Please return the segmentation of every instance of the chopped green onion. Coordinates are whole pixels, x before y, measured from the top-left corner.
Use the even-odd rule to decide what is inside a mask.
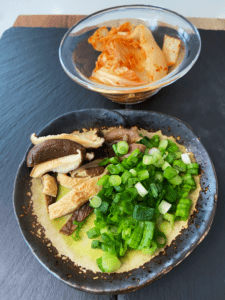
[[[197,163],[191,163],[187,165],[187,170],[190,169],[199,169],[199,164]]]
[[[119,256],[121,256],[121,257],[125,255],[125,253],[127,250],[127,245],[125,242],[123,247],[122,244],[121,244],[119,252]]]
[[[137,190],[140,196],[144,197],[144,196],[148,194],[148,192],[140,182],[138,182],[135,186],[135,187]]]
[[[73,224],[77,225],[77,227],[75,233],[72,234],[72,237],[74,241],[78,241],[80,238],[79,234],[82,227],[84,223],[84,219],[82,222],[74,221],[73,220]]]
[[[117,144],[113,144],[112,147],[117,157],[118,155],[119,157],[119,154],[117,150]]]
[[[128,180],[131,176],[132,178],[132,173],[127,170],[125,170],[121,177],[121,180],[124,185]]]
[[[181,220],[186,221],[188,218],[190,209],[192,205],[192,201],[189,199],[180,199],[177,205],[177,209],[175,213],[175,216],[180,218]]]
[[[138,142],[137,143],[145,145],[146,147],[150,149],[151,148],[153,147],[152,143],[151,143],[149,138],[147,136],[145,137]]]
[[[118,175],[111,175],[109,179],[109,184],[112,186],[119,186],[121,183],[121,177]]]
[[[196,187],[196,183],[194,179],[191,174],[184,174],[186,175],[182,176],[183,183],[191,186],[194,188]]]
[[[114,189],[117,190],[115,191],[119,193],[124,191],[125,187],[122,183],[121,185],[117,186],[114,186]]]
[[[171,167],[171,165],[166,161],[162,166],[162,169],[164,172],[167,167]]]
[[[142,181],[149,178],[149,172],[146,170],[140,170],[142,171],[138,171],[138,177],[140,181]]]
[[[109,205],[109,203],[105,201],[103,201],[100,206],[99,209],[101,212],[105,214],[107,212]]]
[[[158,209],[160,213],[164,215],[164,214],[168,212],[172,205],[169,203],[163,200],[161,200],[163,201],[159,204]]]
[[[109,197],[111,196],[113,192],[113,188],[116,188],[112,186],[109,186],[109,187],[105,189],[104,196]]]
[[[158,147],[160,151],[162,151],[166,149],[168,145],[168,140],[162,140],[159,142],[159,146]]]
[[[109,273],[114,272],[120,268],[121,264],[120,260],[114,255],[112,255],[106,252],[106,253],[103,254],[102,259],[102,267],[104,270],[104,272],[108,272]]]
[[[165,213],[163,217],[164,219],[168,221],[171,225],[172,231],[174,228],[175,216],[169,213]]]
[[[130,169],[129,172],[131,173],[133,177],[137,177],[137,171],[134,169]]]
[[[122,193],[121,197],[122,199],[127,201],[131,201],[136,199],[138,195],[137,189],[134,187],[132,187],[127,189]]]
[[[93,240],[91,244],[91,248],[94,249],[101,249],[101,247],[102,243],[98,240]]]
[[[155,229],[154,236],[155,240],[156,238],[157,245],[159,248],[163,248],[165,246],[166,242],[166,236],[163,232],[156,230]]]
[[[114,198],[113,200],[116,204],[117,203],[119,202],[121,198],[121,194],[119,193],[117,193]]]
[[[117,157],[111,157],[109,160],[110,163],[116,165],[114,164],[119,164],[120,162],[119,158]]]
[[[97,183],[97,185],[100,185],[105,186],[107,183],[110,176],[106,174],[100,178]]]
[[[175,202],[178,198],[178,194],[176,190],[170,185],[169,184],[166,188],[166,192],[165,197],[168,202]]]
[[[173,163],[173,168],[181,172],[186,172],[186,168],[187,168],[185,163],[181,160],[175,160]]]
[[[139,221],[137,226],[134,229],[132,233],[130,238],[126,241],[129,246],[134,249],[138,249],[138,247],[141,241],[143,235],[144,223],[144,222]]]
[[[179,148],[175,143],[170,140],[168,140],[168,144],[167,151],[171,153],[174,152],[178,151],[179,149]]]
[[[158,225],[158,229],[163,233],[166,235],[167,235],[171,232],[172,228],[170,223],[169,222],[165,220],[166,221],[164,221],[159,224]]]
[[[106,272],[103,267],[102,264],[102,257],[98,257],[100,258],[96,259],[96,262],[99,268],[102,272]]]
[[[135,205],[134,208],[133,213],[133,217],[135,220],[148,221],[152,220],[154,213],[155,209],[140,205]]]
[[[144,254],[149,254],[150,255],[154,254],[157,248],[157,244],[153,239],[151,242],[151,247],[149,248],[143,248],[142,251]]]
[[[189,169],[187,170],[187,174],[198,175],[199,174],[199,170],[197,169],[192,168],[194,169]]]
[[[143,235],[142,239],[138,248],[140,250],[144,248],[149,248],[154,234],[155,223],[153,222],[145,221],[144,232],[143,230]]]
[[[182,161],[186,164],[191,164],[191,160],[188,154],[187,153],[183,153],[182,155],[181,153],[181,157]]]
[[[121,141],[117,143],[117,150],[120,155],[124,155],[128,153],[129,149],[129,147],[128,143],[124,141]]]
[[[158,196],[158,192],[159,192],[157,187],[155,183],[151,183],[150,185],[150,189],[154,198],[157,198]]]
[[[124,169],[129,170],[130,168],[129,164],[127,163],[127,159],[126,158],[122,160],[124,161],[121,162],[121,166],[122,165]]]
[[[115,165],[111,164],[107,166],[107,170],[108,170],[110,174],[115,175],[117,175],[125,170],[123,166],[120,164]]]
[[[176,152],[172,153],[168,153],[167,157],[165,159],[170,165],[176,158],[176,153],[175,155]]]
[[[157,160],[158,159],[154,156],[150,155],[144,155],[143,158],[143,164],[145,165],[149,165],[154,164]]]
[[[167,179],[169,180],[173,178],[173,177],[177,175],[176,169],[175,171],[172,167],[167,167],[164,171],[164,172],[163,176]]]
[[[109,162],[109,158],[105,158],[97,165],[102,166],[104,166],[108,164]]]
[[[100,236],[100,230],[98,228],[94,227],[90,229],[86,232],[89,239],[91,239],[96,238]]]
[[[168,181],[173,185],[180,185],[182,182],[182,178],[178,175],[175,176],[171,179]]]
[[[163,175],[161,172],[157,171],[156,171],[154,175],[154,179],[160,181],[158,182],[163,182],[163,178],[164,180]]]
[[[102,203],[102,199],[101,198],[97,196],[94,196],[89,199],[90,206],[94,208],[98,208]]]

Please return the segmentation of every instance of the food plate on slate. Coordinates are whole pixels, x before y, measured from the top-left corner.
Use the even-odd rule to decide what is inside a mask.
[[[69,133],[75,130],[117,126],[121,125],[127,128],[134,126],[148,130],[154,131],[161,130],[163,135],[172,136],[176,139],[176,142],[184,145],[188,151],[193,153],[196,161],[200,166],[201,173],[200,178],[201,191],[194,212],[191,216],[188,223],[188,228],[182,230],[175,240],[154,258],[140,267],[127,272],[109,274],[100,272],[96,273],[90,270],[81,271],[81,268],[69,259],[59,255],[57,250],[45,236],[45,232],[42,226],[38,221],[33,211],[30,170],[26,164],[26,157],[33,145],[30,145],[19,168],[15,181],[14,192],[14,209],[21,232],[27,244],[32,252],[41,264],[54,276],[70,286],[79,290],[99,294],[117,294],[131,292],[146,286],[170,271],[174,267],[184,260],[204,238],[207,234],[211,226],[215,214],[217,199],[217,180],[215,170],[210,158],[206,150],[199,139],[188,125],[181,121],[173,117],[160,113],[148,111],[122,110],[90,109],[75,111],[61,116],[55,119],[39,132],[38,136],[43,136],[64,133]]]

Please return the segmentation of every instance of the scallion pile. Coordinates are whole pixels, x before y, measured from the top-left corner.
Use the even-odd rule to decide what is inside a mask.
[[[169,140],[160,140],[159,135],[154,135],[151,139],[145,136],[138,142],[145,145],[146,149],[145,153],[141,153],[139,149],[134,150],[129,156],[121,161],[119,157],[128,153],[129,149],[129,145],[123,141],[113,145],[116,156],[102,160],[100,166],[106,166],[109,174],[105,175],[99,179],[98,184],[103,187],[96,197],[94,197],[89,201],[93,207],[96,218],[94,222],[94,227],[87,231],[88,236],[92,240],[92,248],[97,249],[101,249],[105,252],[102,257],[97,259],[97,264],[102,272],[114,272],[121,266],[120,257],[124,256],[127,250],[132,249],[139,250],[150,255],[154,253],[157,249],[165,246],[167,229],[169,228],[173,229],[174,223],[181,220],[186,221],[189,217],[190,210],[192,206],[192,201],[188,197],[189,193],[196,189],[196,183],[193,176],[199,174],[199,165],[196,163],[191,163],[188,154],[183,155],[176,143]]]

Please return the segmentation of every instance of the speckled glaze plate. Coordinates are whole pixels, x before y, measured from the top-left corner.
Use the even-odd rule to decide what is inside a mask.
[[[31,197],[31,183],[29,174],[30,170],[26,165],[26,156],[32,145],[28,149],[20,166],[16,177],[14,191],[14,206],[15,212],[21,232],[26,242],[35,256],[42,265],[57,278],[74,288],[84,291],[99,294],[119,294],[134,291],[148,285],[168,272],[186,258],[205,237],[210,229],[216,209],[217,197],[217,180],[215,171],[209,155],[199,139],[188,125],[181,121],[173,117],[160,113],[147,111],[121,110],[89,109],[72,112],[57,118],[47,125],[37,136],[53,134],[67,133],[84,128],[107,126],[108,127],[122,125],[125,127],[137,126],[144,129],[154,131],[161,130],[164,135],[176,137],[178,143],[182,143],[189,151],[194,153],[196,160],[200,165],[201,171],[201,177],[200,182],[202,190],[199,197],[195,210],[190,219],[188,228],[183,230],[181,234],[161,253],[153,259],[137,269],[128,272],[122,273],[105,274],[100,272],[96,274],[89,270],[85,273],[80,271],[80,267],[74,267],[74,263],[69,259],[65,260],[62,256],[57,256],[57,250],[53,246],[49,247],[50,241],[45,238],[43,228],[37,221],[37,217],[33,213]]]

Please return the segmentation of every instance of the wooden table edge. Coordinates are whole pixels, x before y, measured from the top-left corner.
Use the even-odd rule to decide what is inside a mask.
[[[13,26],[14,27],[42,27],[47,28],[51,27],[62,28],[69,28],[79,21],[80,20],[86,16],[84,15],[19,15],[16,20]],[[205,18],[188,17],[187,19],[191,21],[198,29],[221,30],[225,30],[225,19]]]

